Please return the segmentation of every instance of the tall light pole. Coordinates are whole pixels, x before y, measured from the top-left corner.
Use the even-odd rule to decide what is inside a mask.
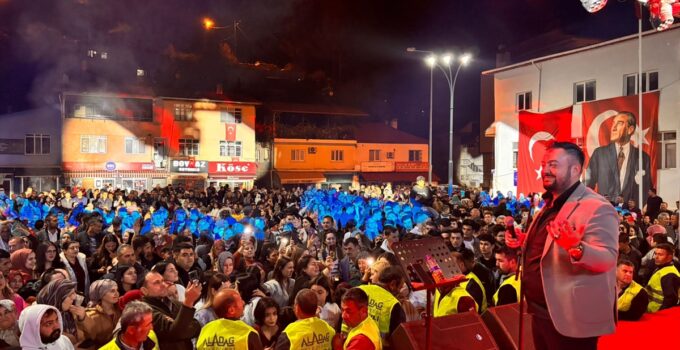
[[[428,53],[429,55],[425,58],[425,62],[430,69],[430,86],[429,109],[429,125],[428,148],[428,184],[432,184],[432,171],[433,167],[432,162],[432,140],[433,118],[433,71],[436,64],[437,59],[433,51],[419,50],[413,47],[410,47],[405,51],[410,52],[415,52]]]

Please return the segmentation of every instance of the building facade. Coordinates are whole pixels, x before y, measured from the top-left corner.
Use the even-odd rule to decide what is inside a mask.
[[[8,193],[23,193],[29,186],[35,191],[44,191],[57,190],[63,186],[63,179],[61,175],[61,120],[58,106],[54,106],[8,114],[0,115],[0,178],[0,186]]]
[[[494,138],[493,169],[489,169],[493,175],[492,186],[494,190],[507,191],[516,191],[517,156],[519,137],[518,113],[522,110],[541,113],[573,106],[572,135],[579,143],[583,141],[582,128],[582,104],[587,102],[637,94],[636,86],[638,67],[638,45],[637,34],[614,40],[527,61],[488,71],[482,73],[482,82],[488,85],[493,79],[493,97],[482,96],[482,101],[493,101],[493,110],[481,109],[493,114],[494,123],[483,133]],[[680,26],[661,32],[650,31],[642,34],[642,92],[659,91],[658,134],[653,136],[658,145],[658,160],[657,185],[659,194],[673,204],[680,194],[677,184],[680,180],[677,165],[680,161],[677,151],[677,136],[680,131],[680,68]]]
[[[61,137],[64,141],[61,154],[66,184],[73,187],[100,188],[109,186],[138,191],[171,184],[201,190],[210,184],[252,187],[256,172],[254,127],[255,121],[255,108],[253,104],[246,105],[236,102],[121,95],[64,93],[62,106],[63,124]]]

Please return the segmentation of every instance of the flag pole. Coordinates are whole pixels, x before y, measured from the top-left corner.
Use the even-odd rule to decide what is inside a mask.
[[[644,171],[643,166],[643,148],[644,140],[642,107],[642,88],[643,90],[642,81],[642,3],[638,2],[640,12],[640,16],[638,18],[638,75],[637,79],[638,95],[638,136],[636,139],[638,146],[638,170],[641,175],[638,185],[638,208],[644,208],[643,200],[644,182],[645,175],[651,176],[651,174],[643,174]]]

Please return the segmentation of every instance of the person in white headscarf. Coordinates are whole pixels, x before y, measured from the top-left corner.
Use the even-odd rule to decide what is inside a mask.
[[[10,348],[19,346],[19,331],[17,321],[18,314],[17,313],[16,307],[13,301],[4,299],[6,300],[0,300],[0,348]]]
[[[62,334],[62,324],[61,313],[54,307],[42,304],[34,304],[24,309],[19,318],[19,327],[21,335],[19,340],[22,350],[74,350],[74,346],[66,336]]]

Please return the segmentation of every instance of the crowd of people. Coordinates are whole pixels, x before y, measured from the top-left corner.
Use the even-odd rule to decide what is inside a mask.
[[[436,290],[432,313],[437,317],[470,311],[484,313],[489,307],[517,303],[521,297],[521,282],[516,276],[519,246],[507,243],[509,224],[525,232],[544,205],[540,195],[490,194],[482,190],[457,188],[452,196],[418,178],[414,186],[366,185],[349,190],[304,188],[283,189],[208,187],[204,192],[170,186],[137,192],[111,188],[93,189],[69,188],[36,194],[31,188],[21,194],[0,194],[0,348],[45,349],[268,349],[390,349],[392,332],[402,323],[423,318],[427,299],[424,291],[414,291],[394,252],[395,242],[433,237],[443,240],[467,281],[456,286]],[[637,320],[642,314],[677,306],[680,277],[678,270],[678,210],[673,211],[651,190],[646,206],[637,209],[635,202],[613,201],[619,217],[619,260],[616,273],[619,319]]]

